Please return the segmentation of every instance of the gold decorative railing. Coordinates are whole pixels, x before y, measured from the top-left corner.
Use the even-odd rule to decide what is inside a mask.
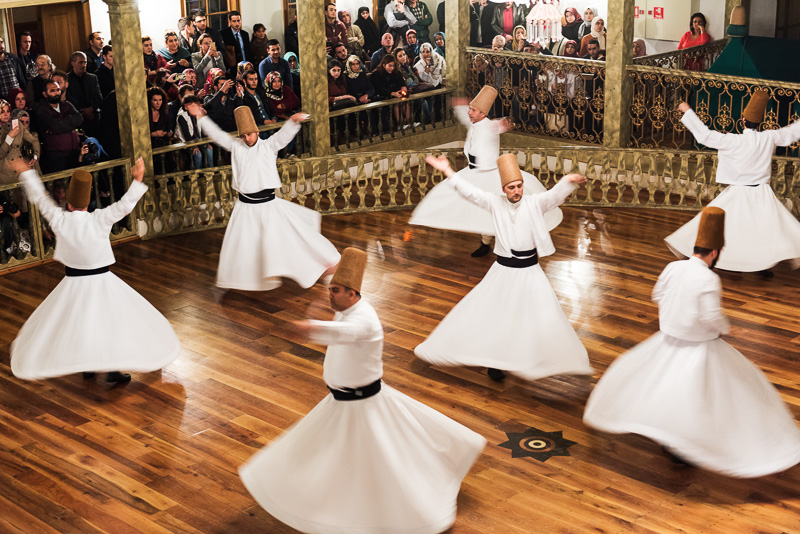
[[[455,90],[445,87],[414,94],[402,99],[394,98],[346,108],[330,112],[331,147],[338,153],[394,139],[403,138],[419,133],[434,130],[455,124],[452,115],[451,96]]]
[[[761,130],[777,129],[800,119],[800,84],[677,70],[667,70],[656,67],[633,66],[628,68],[628,73],[633,83],[633,95],[629,109],[631,123],[631,138],[627,146],[641,148],[666,147],[680,149],[699,149],[691,134],[680,122],[681,114],[676,107],[682,102],[686,101],[712,130],[728,133],[739,133],[743,132],[742,112],[754,90],[761,89],[771,95]],[[798,144],[789,149],[779,149],[777,155],[797,155]]]
[[[602,144],[604,111],[605,62],[537,54],[487,50],[478,48],[467,48],[465,54],[470,68],[466,89],[467,96],[471,98],[486,84],[496,88],[499,94],[491,116],[496,118],[508,117],[513,121],[514,129],[520,132],[539,134],[564,139],[598,144]]]
[[[54,235],[34,204],[28,202],[24,189],[21,183],[0,186],[0,199],[4,208],[0,220],[0,272],[13,270],[19,267],[39,263],[52,258],[55,244]],[[94,181],[90,210],[107,206],[119,199],[126,191],[131,181],[130,162],[125,159],[118,159],[94,165],[82,167],[93,175]],[[46,189],[61,205],[66,206],[65,195],[69,180],[75,169],[45,175],[42,179]],[[136,236],[135,215],[124,218],[112,227],[111,242]],[[13,217],[11,213],[18,210],[13,209],[18,208],[19,216]]]
[[[700,72],[705,72],[714,62],[728,43],[728,38],[718,39],[705,45],[678,50],[657,54],[649,55],[633,59],[634,65],[641,66],[648,66],[672,69],[682,69]]]

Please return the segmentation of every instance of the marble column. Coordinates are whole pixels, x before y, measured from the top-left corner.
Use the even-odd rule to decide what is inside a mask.
[[[608,26],[606,41],[606,75],[604,88],[605,104],[603,145],[609,148],[623,148],[627,146],[631,133],[631,122],[628,110],[632,96],[633,85],[626,68],[632,64],[632,49],[634,29],[634,0],[608,0],[609,19],[614,22]]]
[[[146,84],[141,42],[141,30],[139,16],[138,0],[103,0],[109,6],[110,34],[114,55],[114,72],[122,155],[133,160],[141,156],[144,160],[146,168],[146,175],[153,175],[152,151],[149,127],[149,119],[146,92]]]
[[[464,55],[465,48],[469,46],[470,34],[469,2],[465,0],[448,0],[445,5],[445,20],[447,44],[446,49],[446,71],[447,87],[456,89],[455,96],[464,96],[468,72],[467,61]]]
[[[310,114],[312,121],[310,125],[311,151],[312,156],[325,156],[331,152],[327,78],[327,67],[325,41],[325,24],[324,7],[328,0],[302,0],[297,3],[298,7],[299,47],[302,76],[301,94],[303,105],[303,111]]]

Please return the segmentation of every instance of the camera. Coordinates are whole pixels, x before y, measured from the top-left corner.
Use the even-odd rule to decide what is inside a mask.
[[[0,202],[0,208],[2,208],[2,213],[5,215],[12,215],[18,212],[19,208],[17,204],[12,201],[4,200]]]
[[[81,147],[87,146],[88,152],[84,154],[82,159],[82,163],[86,165],[90,165],[96,163],[100,160],[100,147],[93,138],[88,138],[86,135],[82,134],[80,136]]]

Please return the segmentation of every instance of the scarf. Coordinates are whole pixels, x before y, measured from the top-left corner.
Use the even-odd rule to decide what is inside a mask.
[[[593,29],[590,34],[593,38],[598,40],[601,50],[606,50],[606,39],[605,32],[598,32]],[[603,20],[597,18],[594,20]]]
[[[436,36],[440,35],[442,38],[444,43],[445,43],[442,47],[436,46],[434,50],[436,53],[443,57],[446,57],[445,50],[446,44],[445,34],[445,33],[440,31],[440,32],[435,33],[433,37],[433,41],[435,44]]]
[[[283,84],[281,74],[277,71],[273,71],[268,73],[264,84],[265,88],[265,92],[268,98],[278,101],[283,99]],[[278,90],[272,88],[272,82],[276,79],[281,80],[281,86]]]
[[[350,15],[349,11],[347,10],[339,10],[337,16],[338,20],[342,22],[345,26],[345,27],[349,29],[352,24],[352,16],[351,19],[351,23],[349,24],[344,23],[343,17],[345,13],[346,14]]]
[[[379,48],[381,36],[379,33],[377,25],[371,17],[367,17],[366,19],[362,18],[362,13],[366,12],[369,13],[369,7],[360,7],[358,11],[358,18],[352,23],[360,28],[365,39],[365,44],[370,45],[370,43],[377,43],[377,48]]]
[[[345,67],[345,71],[349,79],[355,79],[362,75],[364,75],[363,64],[361,64],[361,69],[357,72],[352,71],[352,65],[355,61],[361,63],[358,57],[354,55],[350,55],[347,60]]]
[[[290,68],[292,74],[296,75],[300,75],[300,70],[299,59],[295,53],[293,52],[287,52],[284,56],[284,60],[286,60],[289,64],[289,60],[292,56],[296,61],[297,68],[293,69]]]

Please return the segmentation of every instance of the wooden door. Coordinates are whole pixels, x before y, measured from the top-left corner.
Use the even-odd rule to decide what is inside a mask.
[[[45,5],[41,6],[41,12],[40,19],[42,26],[44,49],[51,58],[58,69],[68,72],[70,68],[69,59],[72,53],[79,50],[84,51],[88,46],[88,29],[91,25],[88,12],[88,4],[77,2]]]

